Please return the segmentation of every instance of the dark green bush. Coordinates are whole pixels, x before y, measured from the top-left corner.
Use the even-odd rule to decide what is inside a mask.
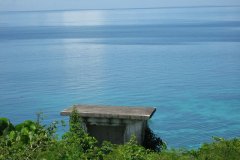
[[[226,140],[222,138],[213,137],[214,141],[213,143],[207,144],[207,143],[202,145],[196,152],[195,150],[195,154],[198,159],[202,159],[215,160],[215,159],[222,160],[239,160],[240,158],[240,140],[239,138],[235,138],[230,140]]]
[[[164,143],[162,139],[155,134],[153,132],[149,127],[148,124],[145,130],[145,133],[143,145],[146,149],[148,149],[158,152],[167,148],[165,141]]]
[[[0,118],[0,136],[9,134],[10,131],[14,130],[14,127],[10,121],[6,118]]]

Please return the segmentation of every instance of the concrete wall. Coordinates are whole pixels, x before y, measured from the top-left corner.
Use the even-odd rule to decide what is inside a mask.
[[[129,141],[132,135],[135,135],[139,144],[142,144],[144,136],[144,133],[146,125],[146,121],[140,120],[129,120],[125,119],[107,118],[83,118],[83,121],[85,124],[87,131],[90,135],[95,137],[100,143],[105,140],[109,141],[115,144],[121,144],[125,143]]]
[[[97,139],[100,144],[105,140],[109,141],[115,144],[123,144],[124,142],[124,136],[125,126],[105,126],[91,125],[87,125],[87,129],[89,134]]]
[[[126,124],[126,128],[124,134],[124,142],[128,142],[133,134],[134,135],[135,135],[137,140],[139,144],[142,144],[144,136],[145,126],[145,122],[143,121],[133,121],[130,123]]]

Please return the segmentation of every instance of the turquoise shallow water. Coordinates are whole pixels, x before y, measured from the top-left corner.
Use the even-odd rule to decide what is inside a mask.
[[[140,106],[155,106],[158,110],[149,122],[152,129],[172,147],[198,147],[200,143],[210,141],[212,136],[219,136],[227,138],[240,136],[240,22],[240,7],[200,7],[191,8],[133,9],[117,10],[54,11],[28,12],[0,12],[0,116],[9,117],[15,124],[23,120],[35,118],[35,113],[41,111],[46,115],[45,119],[46,123],[64,118],[58,115],[61,110],[72,104],[94,104]]]

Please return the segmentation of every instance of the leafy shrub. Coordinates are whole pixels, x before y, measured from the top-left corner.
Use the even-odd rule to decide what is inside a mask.
[[[123,145],[119,145],[114,148],[111,153],[105,156],[104,159],[109,160],[115,159],[116,160],[142,160],[146,159],[146,157],[150,152],[150,150],[147,150],[143,147],[138,145],[137,142],[136,137],[134,136],[132,136],[129,142]]]
[[[39,121],[36,122],[28,120],[15,126],[6,118],[0,118],[0,160],[28,160],[32,159],[47,160],[90,160],[196,160],[238,160],[240,156],[240,138],[236,138],[229,140],[214,137],[214,141],[212,143],[204,144],[197,150],[171,149],[172,150],[164,149],[162,142],[150,129],[148,136],[148,139],[152,139],[153,144],[149,143],[148,149],[138,145],[135,137],[132,137],[128,143],[121,145],[115,145],[105,141],[101,146],[98,146],[97,140],[86,133],[80,117],[76,110],[74,110],[70,118],[70,130],[63,135],[62,139],[57,139],[56,130],[59,124],[57,121],[47,126],[41,125]],[[159,145],[162,148],[154,148]]]
[[[3,134],[0,138],[0,150],[1,156],[0,154],[0,159],[33,159],[32,157],[37,153],[38,153],[46,148],[54,139],[52,139],[48,136],[52,133],[48,133],[50,129],[49,128],[45,128],[42,126],[33,121],[27,120],[22,123],[17,125],[14,127],[12,127],[11,131],[9,130],[8,134]],[[6,129],[5,127],[4,132]]]
[[[196,155],[196,158],[201,159],[216,160],[214,159],[223,160],[239,160],[240,158],[240,140],[239,138],[235,138],[230,140],[222,139],[224,138],[213,137],[214,141],[213,143],[208,144],[206,143],[201,146],[194,154]]]

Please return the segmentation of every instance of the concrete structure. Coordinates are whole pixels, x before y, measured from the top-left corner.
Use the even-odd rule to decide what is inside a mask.
[[[85,105],[75,105],[71,107],[66,109],[61,112],[61,115],[65,116],[69,116],[75,107],[82,118],[87,131],[90,135],[96,137],[100,143],[105,140],[111,141],[116,144],[121,144],[129,141],[129,140],[134,133],[139,143],[142,144],[144,136],[145,129],[147,125],[147,120],[155,113],[156,109],[152,107],[144,107],[146,108],[138,107],[133,107],[111,106],[107,106]]]

